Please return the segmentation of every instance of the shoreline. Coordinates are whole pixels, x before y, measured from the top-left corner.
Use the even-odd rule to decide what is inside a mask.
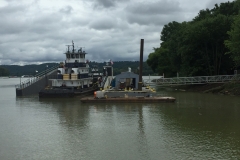
[[[239,81],[235,81],[235,82],[222,83],[218,83],[200,84],[187,85],[177,86],[170,86],[175,90],[177,90],[191,92],[211,93],[216,94],[227,95],[240,96],[240,83]]]

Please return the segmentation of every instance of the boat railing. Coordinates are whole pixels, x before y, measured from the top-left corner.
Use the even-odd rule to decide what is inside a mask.
[[[104,87],[105,84],[107,80],[108,76],[104,76],[102,82],[100,83],[100,87]]]
[[[29,78],[23,81],[21,81],[22,79],[20,76],[20,84],[15,85],[15,88],[18,89],[22,89],[27,87],[40,80],[44,78],[48,75],[55,71],[59,66],[60,65],[57,65],[50,68],[47,68],[47,69],[37,74],[33,77],[29,77]]]

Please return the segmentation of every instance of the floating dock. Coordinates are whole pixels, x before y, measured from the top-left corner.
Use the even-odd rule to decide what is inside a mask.
[[[111,97],[112,98],[102,98],[98,99],[100,98],[88,97],[83,97],[85,98],[81,98],[81,102],[84,103],[107,103],[111,102],[122,103],[156,103],[165,102],[163,103],[171,102],[169,103],[175,102],[176,99],[172,97],[133,97],[123,98],[119,97],[115,98]]]

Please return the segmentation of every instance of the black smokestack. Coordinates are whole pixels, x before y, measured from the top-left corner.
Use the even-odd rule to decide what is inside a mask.
[[[141,39],[140,50],[140,62],[139,67],[140,65],[139,70],[139,77],[138,90],[140,90],[141,92],[142,88],[142,77],[143,63],[143,55],[144,43],[144,39]]]

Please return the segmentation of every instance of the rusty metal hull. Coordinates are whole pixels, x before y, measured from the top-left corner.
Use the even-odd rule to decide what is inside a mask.
[[[84,103],[107,103],[111,102],[120,103],[160,103],[162,102],[167,103],[171,102],[169,103],[175,102],[176,99],[172,97],[136,97],[120,98],[121,97],[115,98],[103,98],[99,99],[92,97],[83,97],[85,98],[81,98],[81,102]]]

